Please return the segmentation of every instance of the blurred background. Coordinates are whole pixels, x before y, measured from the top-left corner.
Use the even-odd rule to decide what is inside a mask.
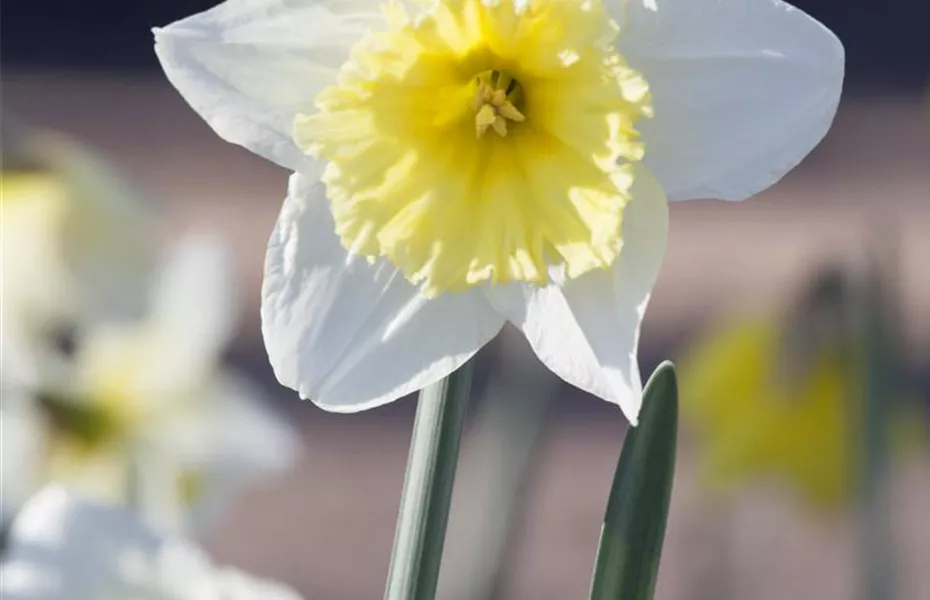
[[[794,3],[825,23],[844,41],[849,55],[846,91],[834,128],[820,147],[781,183],[745,204],[698,202],[673,206],[669,251],[643,328],[641,362],[646,374],[663,358],[681,360],[685,412],[669,530],[656,596],[662,600],[804,598],[846,600],[856,597],[868,544],[857,494],[844,488],[825,501],[815,488],[836,468],[856,472],[857,443],[836,450],[818,430],[806,437],[803,422],[761,412],[798,456],[749,459],[718,477],[711,462],[740,444],[721,449],[718,436],[737,435],[705,426],[707,410],[738,414],[725,405],[703,410],[698,392],[688,401],[689,364],[704,372],[752,351],[752,343],[721,351],[732,330],[753,322],[778,331],[819,331],[821,305],[809,298],[828,270],[858,282],[878,247],[889,331],[893,332],[897,384],[886,403],[908,400],[889,437],[908,439],[890,452],[884,511],[891,534],[882,555],[891,555],[896,596],[905,600],[930,599],[930,456],[924,441],[930,393],[930,1],[798,0]],[[387,570],[415,403],[409,399],[356,416],[327,415],[276,384],[262,346],[259,328],[259,291],[265,247],[285,191],[287,173],[240,148],[224,143],[187,106],[163,76],[154,57],[150,30],[213,5],[209,0],[86,0],[9,0],[2,5],[2,106],[4,120],[67,134],[118,168],[161,217],[150,231],[164,247],[193,230],[214,229],[231,241],[243,317],[225,358],[264,387],[270,409],[285,416],[297,429],[306,448],[291,470],[235,496],[219,521],[202,535],[218,559],[289,583],[310,599],[360,600],[380,597]],[[464,585],[488,572],[487,553],[475,548],[494,543],[507,558],[506,576],[490,584],[499,598],[578,599],[586,594],[609,485],[627,424],[617,409],[561,383],[538,365],[519,335],[508,329],[480,358],[472,426],[466,436],[443,573],[443,595],[465,599]],[[505,522],[490,522],[484,507],[501,506],[514,497],[521,501]],[[800,344],[802,361],[822,338],[797,340],[778,333],[777,344]],[[851,400],[831,405],[840,419],[859,410]],[[789,391],[780,402],[791,408],[809,400]],[[825,454],[836,459],[801,473],[787,465],[816,465]],[[692,388],[714,397],[714,382],[704,380]],[[854,305],[855,292],[843,292],[841,306]],[[803,381],[805,370],[781,378]]]

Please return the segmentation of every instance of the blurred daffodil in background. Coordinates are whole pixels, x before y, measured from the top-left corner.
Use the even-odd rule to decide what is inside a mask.
[[[785,315],[729,317],[712,326],[681,361],[682,412],[697,435],[697,448],[707,483],[719,491],[730,491],[771,478],[791,487],[811,506],[825,510],[852,504],[863,478],[863,352],[851,289],[837,271],[821,272]],[[883,399],[889,406],[885,428],[897,447],[910,446],[917,439],[921,420],[917,409],[891,390]]]
[[[7,600],[99,600],[103,599],[190,600],[300,600],[298,593],[283,584],[257,578],[235,569],[216,566],[200,548],[182,538],[165,538],[148,529],[127,512],[90,502],[61,486],[49,486],[29,501],[12,526],[3,565],[0,569],[0,595]]]
[[[509,321],[521,329],[542,363],[565,380],[618,406],[635,424],[643,391],[636,359],[640,324],[665,252],[669,201],[708,198],[742,200],[774,184],[818,143],[832,123],[844,78],[844,48],[819,22],[780,0],[564,0],[313,1],[231,0],[155,31],[155,49],[170,81],[219,135],[295,172],[267,251],[262,308],[264,339],[278,380],[329,411],[354,412],[387,403],[442,379],[463,365]]]
[[[3,521],[7,523],[29,496],[49,481],[66,482],[94,499],[140,507],[158,494],[171,510],[174,527],[210,522],[234,496],[233,491],[262,474],[283,471],[295,460],[299,447],[296,433],[264,406],[263,395],[247,378],[223,366],[223,354],[237,327],[238,311],[234,273],[226,245],[215,234],[193,234],[170,245],[159,268],[155,240],[161,222],[109,164],[73,142],[54,134],[22,132],[4,147],[2,179],[2,311],[0,315],[0,368],[3,486],[0,495]]]
[[[246,379],[222,366],[222,354],[236,326],[235,293],[226,247],[214,236],[194,236],[183,239],[172,248],[153,286],[145,316],[130,320],[98,321],[79,336],[65,377],[45,380],[30,393],[5,401],[0,415],[20,429],[13,441],[4,440],[4,451],[12,442],[21,446],[11,451],[25,458],[29,467],[4,467],[5,479],[27,479],[11,487],[17,492],[31,492],[50,480],[67,483],[93,499],[122,504],[134,503],[134,476],[147,476],[146,470],[167,470],[166,476],[155,485],[175,488],[160,491],[192,512],[194,519],[216,517],[216,509],[231,498],[236,487],[263,473],[283,471],[294,461],[299,445],[294,431],[262,407],[262,396]],[[4,503],[12,508],[25,498],[4,497]]]

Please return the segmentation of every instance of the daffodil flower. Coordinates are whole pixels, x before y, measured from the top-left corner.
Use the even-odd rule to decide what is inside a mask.
[[[89,502],[62,487],[50,485],[30,500],[12,526],[0,572],[0,595],[7,600],[90,600],[115,599],[176,600],[300,600],[300,596],[292,589],[280,583],[256,578],[233,568],[216,566],[205,552],[185,539],[161,538],[123,511]]]
[[[682,405],[684,415],[699,437],[703,476],[713,489],[729,491],[756,478],[773,476],[794,485],[811,504],[817,506],[835,506],[852,497],[855,476],[857,404],[846,359],[837,346],[821,348],[790,373],[783,369],[783,331],[778,320],[742,317],[722,323],[690,351],[681,363]]]
[[[636,360],[640,323],[664,254],[668,222],[667,199],[718,198],[739,201],[768,187],[799,162],[825,135],[837,107],[844,71],[844,49],[829,29],[780,0],[408,0],[232,0],[155,32],[156,51],[171,82],[219,135],[295,172],[266,256],[262,314],[266,345],[278,379],[327,410],[349,412],[384,404],[450,374],[496,335],[508,320],[520,328],[541,360],[562,379],[620,406],[635,423],[642,388]]]
[[[148,315],[142,320],[99,322],[79,337],[68,380],[49,382],[18,399],[5,396],[0,415],[5,430],[16,428],[17,435],[3,441],[4,480],[15,479],[14,485],[4,486],[3,502],[9,513],[29,494],[48,481],[64,482],[101,501],[129,504],[133,495],[133,474],[138,453],[152,454],[169,467],[176,503],[191,511],[192,520],[198,525],[213,520],[237,488],[262,474],[284,471],[296,457],[299,444],[294,431],[263,408],[261,394],[241,376],[223,367],[220,358],[236,326],[232,274],[225,247],[212,236],[190,236],[177,244],[166,261],[151,297]]]
[[[851,294],[837,272],[828,271],[820,275],[786,315],[733,315],[712,326],[680,361],[682,415],[695,432],[704,481],[717,492],[730,492],[769,479],[788,486],[802,500],[816,509],[833,509],[849,505],[854,499],[863,470],[863,347],[851,325]],[[923,420],[906,390],[894,390],[888,397],[886,431],[895,457],[921,447]]]

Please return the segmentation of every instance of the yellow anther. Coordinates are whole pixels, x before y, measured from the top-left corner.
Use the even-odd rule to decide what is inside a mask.
[[[501,105],[497,106],[497,111],[501,116],[516,122],[522,122],[525,120],[525,116],[511,103],[508,101],[504,101]]]
[[[496,113],[492,105],[488,104],[483,104],[476,114],[476,132],[479,139],[491,125],[499,118]],[[497,126],[495,126],[495,130],[497,130]]]
[[[494,119],[491,125],[497,134],[502,137],[505,137],[507,133],[507,127],[505,119],[498,115]]]
[[[494,72],[479,77],[474,102],[476,113],[475,121],[476,125],[476,133],[480,139],[490,126],[499,136],[503,137],[507,135],[507,120],[518,122],[525,122],[525,117],[516,107],[513,102],[518,101],[519,95],[523,92],[518,83],[509,75],[502,72]]]

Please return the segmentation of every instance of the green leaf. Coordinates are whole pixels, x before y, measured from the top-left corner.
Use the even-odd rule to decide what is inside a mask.
[[[639,427],[629,430],[625,440],[612,486],[601,535],[590,596],[591,600],[652,600],[662,551],[674,472],[678,415],[678,391],[674,365],[666,360],[655,370],[645,389]]]

